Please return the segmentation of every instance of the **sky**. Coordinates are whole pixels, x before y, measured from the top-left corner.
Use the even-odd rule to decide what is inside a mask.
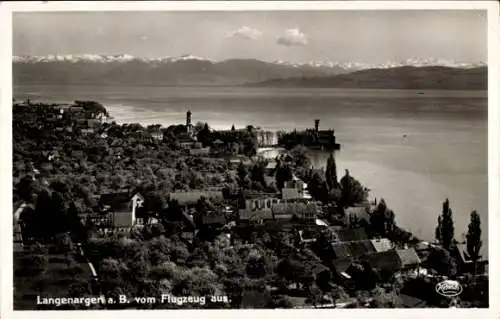
[[[367,11],[308,11],[216,12],[35,12],[15,13],[13,17],[13,55],[97,54],[127,54],[140,57],[178,56],[188,54],[218,60],[233,58],[251,58],[269,61],[283,60],[293,62],[324,61],[378,63],[389,61],[401,61],[411,58],[436,58],[470,63],[487,62],[487,20],[485,11],[441,10]]]

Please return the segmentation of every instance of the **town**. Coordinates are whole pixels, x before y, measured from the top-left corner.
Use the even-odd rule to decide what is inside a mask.
[[[160,125],[116,124],[100,102],[78,101],[67,105],[13,101],[13,149],[14,293],[15,309],[54,309],[55,305],[36,305],[38,296],[86,298],[105,296],[118,300],[120,296],[164,298],[218,296],[214,301],[201,304],[151,303],[60,305],[64,309],[311,308],[488,307],[488,261],[481,256],[480,214],[473,212],[465,241],[455,240],[450,200],[436,203],[436,240],[421,240],[395,223],[396,213],[384,199],[370,199],[368,189],[348,170],[338,177],[335,154],[340,148],[333,129],[319,130],[320,120],[314,119],[314,127],[301,132],[269,132],[253,126],[217,131],[204,122],[192,123],[192,113],[186,109],[186,123],[164,127]],[[446,279],[457,280],[464,290],[452,298],[436,293],[435,286]],[[325,168],[312,168],[306,148],[320,149],[331,153]],[[262,155],[259,148],[282,148],[278,156],[271,158]]]

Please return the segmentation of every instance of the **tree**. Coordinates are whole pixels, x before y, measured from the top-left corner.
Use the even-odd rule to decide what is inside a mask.
[[[238,182],[240,186],[241,187],[245,187],[243,186],[247,185],[248,177],[248,171],[244,164],[242,163],[240,163],[237,169],[237,172]]]
[[[252,181],[260,183],[263,188],[267,187],[267,184],[265,178],[265,170],[266,162],[264,161],[259,161],[258,163],[254,164],[251,170],[251,179]]]
[[[196,214],[194,217],[194,221],[197,226],[197,227],[201,227],[202,223],[203,217],[207,216],[209,209],[209,204],[207,200],[204,196],[201,196],[198,200],[196,204]]]
[[[326,170],[326,179],[328,186],[330,190],[338,188],[339,184],[338,183],[337,172],[336,163],[333,151],[329,157],[327,161]]]
[[[311,161],[307,155],[307,148],[301,145],[298,145],[293,148],[289,152],[292,158],[293,166],[294,164],[295,168],[300,168],[309,169],[311,165]]]
[[[35,192],[36,188],[34,181],[32,176],[27,175],[22,178],[21,179],[19,183],[15,186],[15,191],[20,197],[22,199],[25,201],[30,201],[33,193]]]
[[[466,236],[467,248],[467,252],[471,259],[475,262],[479,259],[479,255],[482,244],[481,237],[481,227],[480,216],[476,211],[472,211],[470,215],[470,222],[468,226],[468,232]]]
[[[308,189],[312,197],[317,200],[324,202],[327,202],[329,194],[328,193],[328,188],[327,184],[323,175],[318,172],[315,172],[312,176],[312,177],[308,184]]]
[[[288,181],[292,180],[293,176],[293,174],[292,170],[288,164],[281,162],[283,161],[278,161],[278,163],[276,169],[276,176],[275,174],[276,181],[276,185],[279,190],[283,189],[286,181]]]
[[[396,230],[395,215],[393,211],[389,209],[384,199],[381,199],[377,206],[374,210],[370,217],[370,222],[374,230],[379,233],[386,235],[391,234]]]
[[[440,241],[440,242],[444,248],[450,250],[451,246],[454,236],[454,226],[452,216],[452,212],[448,198],[443,203],[442,213],[438,219],[438,225],[436,229],[436,239]]]
[[[442,275],[451,276],[456,274],[456,266],[453,259],[450,254],[449,251],[439,247],[436,247],[431,250],[427,260],[428,267],[435,270]]]
[[[198,132],[197,137],[198,141],[204,146],[207,146],[211,144],[211,132],[207,122],[205,123],[202,129]]]
[[[200,121],[196,123],[193,128],[193,132],[197,135],[200,131],[202,131],[206,123],[200,122]]]
[[[243,144],[243,149],[244,153],[248,156],[254,156],[257,154],[258,144],[258,140],[257,135],[253,127],[254,126],[248,125],[247,130],[244,135],[242,140]]]
[[[286,279],[291,281],[298,285],[302,283],[306,269],[304,264],[300,261],[298,261],[289,257],[284,259],[278,263],[276,271],[278,274]]]
[[[361,184],[361,183],[349,174],[349,170],[346,170],[345,173],[340,182],[342,189],[342,203],[344,207],[348,207],[358,203],[360,203],[366,200],[368,196],[367,190]]]
[[[96,114],[101,113],[107,116],[109,115],[109,114],[106,109],[102,104],[95,101],[82,101],[78,100],[74,102],[76,106],[78,106],[83,107],[87,112],[96,113]]]
[[[194,268],[183,270],[173,278],[173,287],[172,291],[174,295],[183,296],[187,296],[189,295],[196,296],[215,295],[223,289],[217,280],[217,275],[207,268],[194,267]]]
[[[69,234],[68,233],[64,233],[56,236],[56,248],[59,253],[63,253],[67,258],[69,254],[73,249],[73,243]]]

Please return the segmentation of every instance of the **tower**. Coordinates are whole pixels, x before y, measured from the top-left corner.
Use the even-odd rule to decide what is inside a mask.
[[[318,132],[319,130],[319,124],[320,120],[319,119],[315,119],[315,131]]]
[[[190,137],[192,134],[192,127],[191,116],[191,112],[189,109],[186,114],[186,132]]]

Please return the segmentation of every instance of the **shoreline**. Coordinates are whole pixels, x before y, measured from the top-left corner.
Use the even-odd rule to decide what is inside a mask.
[[[420,178],[422,177],[416,172],[393,168],[373,162],[356,160],[354,160],[338,166],[341,167],[350,168],[349,163],[358,166],[355,164],[362,164],[362,166],[367,166],[375,167],[374,171],[387,171],[400,172],[404,174],[411,174]],[[389,198],[391,197],[379,196],[383,194],[375,194],[372,187],[367,183],[363,183],[363,179],[359,178],[364,186],[371,190],[369,196],[370,197],[379,199],[384,198]],[[110,121],[115,121],[119,125],[125,125],[134,123],[136,122],[116,121],[111,111],[108,111]],[[331,151],[323,151],[315,149],[306,148],[308,149],[308,154],[327,154]],[[266,147],[267,151],[276,150],[286,150],[281,147]],[[427,236],[423,236],[419,230],[414,236],[418,235],[418,239],[422,241],[422,238],[431,238]],[[166,125],[160,124],[163,128],[180,124],[174,121]],[[402,225],[401,229],[406,231],[413,232],[410,230],[416,228],[414,227],[409,228]],[[62,105],[62,103],[39,102],[42,104],[49,104]],[[436,202],[436,212],[439,212],[439,206],[441,203]],[[396,210],[396,216],[400,216],[403,215],[397,213],[405,210]],[[355,176],[360,176],[356,174],[357,168],[352,170]],[[390,208],[394,208],[391,204],[392,201],[388,200]],[[427,228],[423,226],[417,226],[416,229]],[[149,126],[138,122],[144,127]],[[438,185],[440,184],[435,181],[430,181]],[[226,129],[226,127],[220,126],[220,129]],[[433,239],[428,239],[429,243],[433,241]],[[216,127],[211,127],[215,130],[219,128]],[[108,106],[103,104],[106,109]],[[322,166],[323,170],[325,168],[323,164]],[[436,219],[439,214],[436,213]],[[342,161],[338,162],[342,164]]]
[[[115,125],[106,124],[106,114],[113,116],[101,103],[90,101],[81,101],[69,106],[51,108],[46,105],[28,105],[13,114],[17,134],[14,178],[18,178],[13,199],[23,199],[30,194],[23,191],[25,185],[17,186],[32,173],[23,169],[20,162],[31,157],[34,182],[48,185],[50,190],[67,198],[69,207],[84,194],[76,195],[74,185],[86,177],[87,196],[97,199],[100,204],[82,204],[87,218],[97,218],[97,223],[87,230],[77,232],[78,228],[70,228],[70,219],[61,220],[61,228],[53,229],[42,220],[26,218],[21,222],[29,224],[22,235],[29,244],[37,242],[50,246],[54,239],[62,230],[78,245],[90,239],[90,245],[103,242],[98,238],[107,238],[108,231],[121,233],[136,240],[141,249],[157,236],[165,238],[165,243],[184,247],[188,256],[193,256],[187,248],[197,246],[195,238],[208,245],[212,242],[208,233],[199,230],[211,230],[220,236],[212,239],[215,243],[218,237],[229,235],[236,240],[227,246],[234,250],[246,243],[259,247],[278,260],[283,253],[281,248],[271,248],[267,245],[259,246],[260,231],[276,231],[276,225],[288,241],[281,244],[295,250],[299,259],[305,256],[305,251],[315,254],[317,267],[326,268],[335,283],[344,288],[339,266],[335,263],[331,264],[331,258],[354,265],[361,259],[378,268],[376,260],[371,259],[389,255],[393,257],[394,276],[407,275],[405,284],[419,278],[431,284],[441,281],[444,275],[461,283],[467,271],[440,268],[431,260],[426,260],[426,253],[449,250],[449,258],[445,263],[450,266],[463,260],[457,257],[463,249],[453,243],[449,246],[428,241],[398,225],[397,218],[403,210],[394,205],[391,198],[379,211],[370,200],[383,192],[357,172],[359,167],[384,176],[389,169],[366,161],[339,162],[337,167],[334,159],[329,161],[328,168],[335,167],[336,172],[346,169],[346,178],[341,178],[338,184],[328,184],[328,174],[315,178],[314,171],[306,169],[312,167],[305,158],[319,150],[292,151],[292,157],[276,163],[276,169],[268,171],[268,162],[261,166],[257,165],[252,154],[266,150],[279,153],[287,150],[283,148],[268,147],[255,150],[256,145],[247,141],[256,139],[256,135],[246,130],[229,140],[223,139],[218,135],[199,135],[198,143],[190,132],[190,111],[186,115],[187,126],[173,125],[161,131],[157,128],[147,129],[141,126],[121,124]],[[192,218],[187,217],[186,226],[168,218],[177,206],[183,216],[188,215],[188,206],[174,205],[177,193],[190,193],[191,198],[214,187],[224,186],[225,190],[220,190],[221,204],[230,206],[203,206],[204,195],[194,201],[196,208]],[[241,153],[240,164],[234,165],[232,161],[222,156],[228,152],[227,147],[217,148],[202,156],[197,152],[193,152],[204,136],[209,139],[208,146],[221,145],[212,141],[219,138],[230,143],[241,144],[240,148],[229,152],[233,156]],[[277,206],[282,201],[293,201],[299,203],[284,207],[286,211],[267,205],[273,217],[263,217],[254,224],[252,218],[247,220],[248,208],[257,199],[256,210],[262,209],[261,200],[271,203],[268,198],[278,198]],[[132,211],[115,211],[102,205],[101,200],[109,194],[115,196],[120,189],[127,189],[127,201],[132,200]],[[347,253],[347,257],[343,257],[335,249],[331,257],[328,249],[321,248],[339,245],[356,245],[362,242],[371,246],[359,255],[351,255],[354,251],[354,246]],[[302,236],[302,232],[312,227],[321,231],[331,231],[331,237],[327,246],[322,246],[322,236],[317,234],[312,242]],[[37,217],[42,212],[47,214],[45,221],[50,221],[51,215],[60,213],[56,208],[54,213],[37,202],[32,210]],[[243,194],[257,191],[257,197],[245,197],[245,206],[236,203],[231,195],[233,191]],[[124,214],[127,224],[113,224],[114,216],[110,224],[102,223],[117,213]],[[292,211],[303,204],[316,206],[314,213],[299,215],[300,211]],[[95,255],[89,261],[96,266],[111,255],[102,250],[102,255]],[[417,257],[412,262],[411,274],[403,265],[407,253]],[[80,169],[59,170],[64,164],[80,160]],[[214,279],[217,284],[226,279],[226,275],[215,274],[215,266],[210,266],[207,271],[214,271]],[[92,150],[96,139],[102,139],[103,152]],[[146,184],[141,181],[152,179],[156,180],[160,177],[165,184]],[[40,157],[36,155],[40,145],[45,146],[47,154]],[[287,166],[291,176],[282,178],[286,186],[278,186]],[[296,197],[285,196],[285,187],[296,191]],[[363,191],[362,187],[375,188],[370,197]],[[173,224],[181,227],[179,233],[168,231]],[[140,216],[136,220],[136,208],[141,207],[144,202],[147,210],[137,211]],[[356,215],[357,207],[365,207],[365,214]],[[309,184],[305,185],[296,177],[292,185],[285,182],[293,180],[296,175]],[[390,246],[379,247],[376,243],[382,239]],[[373,282],[382,285],[388,282],[381,277]],[[398,180],[413,180],[416,178],[399,175]],[[258,236],[254,239],[246,237],[248,230]],[[145,270],[154,265],[149,261],[144,260]],[[380,181],[397,185],[389,180],[375,176]],[[117,262],[128,262],[127,258],[117,257]],[[62,141],[61,136],[74,135],[68,140]],[[356,286],[350,295],[364,288]],[[257,175],[257,167],[263,167],[261,175]],[[88,179],[88,174],[96,174],[96,179]],[[177,265],[173,259],[174,266],[184,269],[185,264]],[[54,197],[48,193],[48,203],[52,202]],[[355,276],[349,265],[348,276]],[[105,283],[107,278],[101,276],[98,280]],[[156,199],[161,206],[151,206]],[[75,152],[73,146],[80,146],[81,150]],[[483,280],[489,280],[480,269]],[[23,135],[38,130],[39,134]],[[159,174],[151,169],[157,165]],[[266,175],[274,181],[265,182]],[[182,174],[187,168],[192,174]],[[46,229],[37,235],[36,229]],[[126,152],[127,156],[122,159],[121,152]],[[271,264],[275,269],[281,262]],[[209,181],[203,174],[212,175]],[[14,278],[21,281],[28,276]],[[205,215],[214,217],[205,221]],[[120,179],[108,175],[112,172]],[[247,145],[253,145],[251,150],[247,150]],[[186,272],[193,269],[188,264]],[[54,133],[49,135],[42,134],[49,131]],[[480,260],[483,266],[488,260]],[[62,185],[52,183],[60,180]],[[157,221],[150,225],[149,219]],[[235,227],[226,228],[234,222]],[[69,150],[59,152],[62,147]],[[355,173],[350,176],[347,169]],[[288,296],[285,291],[279,295]],[[142,149],[136,146],[142,143]],[[357,196],[351,198],[351,192]],[[14,267],[23,267],[20,263]],[[117,146],[117,139],[122,142]],[[137,200],[140,206],[135,207]],[[145,237],[134,237],[141,234]],[[33,145],[33,141],[41,142]],[[70,178],[72,182],[63,179]],[[33,193],[41,195],[32,189]],[[354,237],[339,237],[347,235]]]

